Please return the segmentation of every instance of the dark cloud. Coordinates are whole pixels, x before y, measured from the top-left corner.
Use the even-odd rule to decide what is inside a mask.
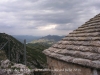
[[[65,0],[32,0],[9,0],[11,1],[5,0],[6,1],[2,0],[0,2],[0,28],[2,28],[2,31],[9,32],[10,34],[11,30],[11,29],[15,29],[15,32],[11,33],[12,34],[29,34],[33,35],[32,34],[41,35],[38,33],[45,33],[42,35],[50,34],[48,33],[53,34],[53,33],[56,34],[63,35],[64,31],[67,32],[68,32],[75,29],[79,26],[83,24],[83,23],[91,18],[100,12],[100,8],[99,10],[100,4],[99,6],[100,2],[99,0],[81,0],[71,0],[73,1]],[[46,28],[44,28],[48,26],[56,25],[56,27],[52,29],[52,27]],[[49,29],[49,33],[44,30],[38,29],[41,28]],[[37,34],[35,33],[33,33],[37,31],[38,31]],[[53,31],[50,32],[50,30],[51,30]]]

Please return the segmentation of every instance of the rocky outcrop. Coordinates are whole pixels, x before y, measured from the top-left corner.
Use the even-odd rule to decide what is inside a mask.
[[[31,73],[30,69],[26,66],[25,65],[13,62],[8,59],[7,60],[6,52],[5,54],[4,50],[0,50],[0,75],[30,75]]]
[[[30,75],[31,74],[31,70],[26,66],[22,64],[17,64],[12,62],[7,59],[6,60],[2,60],[0,63],[0,75]]]

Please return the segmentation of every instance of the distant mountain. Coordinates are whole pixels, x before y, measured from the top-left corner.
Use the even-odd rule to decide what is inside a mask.
[[[11,35],[18,40],[23,43],[23,41],[25,38],[27,43],[28,43],[32,41],[33,40],[35,40],[41,38],[41,36],[37,36],[25,35]]]
[[[39,40],[34,40],[29,43],[34,43],[32,44],[36,43],[49,44],[51,45],[62,39],[64,36],[52,35],[49,35],[45,36],[41,38],[37,39]]]

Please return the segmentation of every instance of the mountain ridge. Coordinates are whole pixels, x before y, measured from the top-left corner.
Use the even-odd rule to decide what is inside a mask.
[[[6,60],[4,59],[8,59],[12,62],[20,64],[24,64],[24,47],[23,43],[22,43],[12,36],[5,33],[0,33],[0,47],[4,46],[5,43],[7,43],[4,48],[2,48],[1,53],[4,54],[0,56],[0,60],[1,58],[0,63],[3,59],[4,63]],[[27,44],[26,45],[26,53],[27,57],[26,55],[27,61],[27,67],[31,69],[37,69],[35,68],[42,69],[47,68],[46,57],[42,52],[44,50],[48,48],[49,47],[51,46],[47,44],[38,43],[32,44],[33,43],[29,43]],[[43,75],[48,75],[46,73],[47,73],[49,72],[43,72],[43,74],[40,73],[40,72],[37,74],[41,75],[40,74]],[[10,40],[10,47],[9,46],[9,44],[7,42]],[[9,48],[10,48],[10,55],[9,53]],[[48,37],[50,37],[49,35]],[[9,57],[10,56],[10,59]]]
[[[52,35],[49,35],[42,37],[36,40],[31,41],[30,43],[34,43],[32,44],[37,43],[50,44],[51,45],[57,42],[63,38],[65,36]]]
[[[27,35],[11,35],[18,40],[23,43],[23,42],[25,38],[27,43],[28,43],[32,41],[33,40],[39,39],[41,36],[37,36]]]
[[[5,52],[7,57],[11,56],[10,57],[10,59],[8,58],[6,58],[13,62],[17,63],[21,63],[24,64],[24,49],[23,51],[24,47],[23,43],[22,43],[10,35],[9,35],[5,33],[0,33],[0,46],[3,46],[10,38],[10,56],[9,53],[8,43],[3,49],[4,53]],[[27,61],[27,66],[31,68],[43,68],[46,62],[45,61],[47,60],[41,59],[41,57],[45,57],[41,50],[42,49],[38,50],[38,48],[34,48],[27,46],[26,47],[26,53],[27,57],[26,55]],[[45,48],[46,47],[40,46],[38,46],[44,50]]]

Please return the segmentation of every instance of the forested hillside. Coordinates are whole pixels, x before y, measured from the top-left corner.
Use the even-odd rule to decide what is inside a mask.
[[[1,48],[0,53],[0,62],[2,61],[6,62],[5,61],[16,63],[19,64],[17,63],[21,64],[24,64],[24,60],[25,62],[24,57],[24,45],[20,42],[10,35],[4,33],[0,33],[0,50]],[[26,47],[26,62],[27,60],[26,66],[31,69],[36,69],[34,68],[43,69],[47,67],[46,61],[46,57],[42,52],[43,50],[49,47],[50,46],[45,44],[41,44],[35,43],[37,44],[27,44]],[[35,75],[50,75],[50,73],[48,72],[41,72],[43,73],[39,72],[34,74]],[[10,66],[6,67],[8,68],[12,67]],[[7,60],[9,59],[10,61]]]
[[[18,63],[20,63],[24,64],[24,52],[23,48],[24,50],[24,45],[13,37],[9,35],[4,33],[0,33],[0,47],[1,49],[4,45],[6,46],[2,49],[6,54],[6,55],[10,61]],[[29,44],[28,44],[26,48],[27,52],[26,51],[27,65],[29,68],[44,68],[46,65],[46,60],[45,55],[41,52],[45,49],[49,47],[48,46],[36,44],[35,45]],[[10,44],[9,42],[10,40]]]

